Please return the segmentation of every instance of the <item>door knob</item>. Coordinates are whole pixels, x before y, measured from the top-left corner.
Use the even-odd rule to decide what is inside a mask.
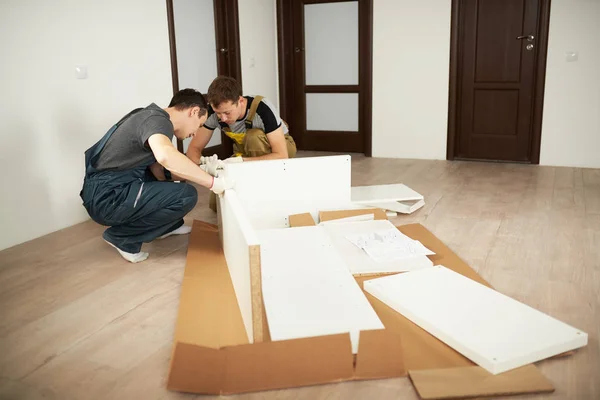
[[[532,42],[535,38],[534,35],[524,35],[523,36],[519,36],[516,38],[517,40],[528,39],[526,40]]]
[[[221,48],[220,51],[221,53],[225,53],[229,50],[226,48]]]

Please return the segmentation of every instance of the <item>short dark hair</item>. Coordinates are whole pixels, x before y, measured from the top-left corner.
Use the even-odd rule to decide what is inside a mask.
[[[207,108],[208,108],[205,97],[198,91],[190,88],[186,88],[181,90],[174,94],[169,105],[169,106],[181,111],[182,110],[193,107],[199,107],[200,109],[199,116],[204,116],[207,112]]]
[[[207,99],[210,104],[218,107],[222,102],[231,101],[232,103],[236,103],[242,95],[242,88],[239,82],[233,78],[228,76],[219,76],[213,80],[208,89],[207,95]]]

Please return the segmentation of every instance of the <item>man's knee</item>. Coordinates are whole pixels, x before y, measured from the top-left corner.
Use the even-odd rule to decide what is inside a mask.
[[[184,212],[187,213],[193,209],[197,203],[198,199],[198,194],[196,188],[189,184],[185,183],[180,183],[177,185],[183,185],[181,197]]]

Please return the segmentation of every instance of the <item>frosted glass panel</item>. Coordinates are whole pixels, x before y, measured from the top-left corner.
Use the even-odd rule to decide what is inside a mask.
[[[358,85],[358,1],[304,5],[304,12],[306,85]]]
[[[214,23],[213,0],[173,0],[175,33],[176,41],[179,89],[193,88],[205,94],[211,82],[217,75],[216,43]],[[207,147],[220,144],[220,133],[216,132]],[[192,139],[185,139],[183,143],[185,153]]]
[[[318,93],[307,93],[306,98],[307,130],[349,131],[358,131],[358,93],[328,93],[324,94]]]

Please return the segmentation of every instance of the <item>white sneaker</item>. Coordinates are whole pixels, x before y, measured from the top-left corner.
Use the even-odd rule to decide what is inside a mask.
[[[159,237],[157,238],[159,239],[163,239],[172,235],[183,235],[188,234],[190,233],[192,229],[190,226],[182,225],[182,226],[178,228]]]
[[[147,252],[129,253],[121,250],[111,243],[109,242],[105,239],[102,239],[108,244],[116,249],[124,259],[132,263],[138,263],[143,261],[147,259],[149,255]]]

